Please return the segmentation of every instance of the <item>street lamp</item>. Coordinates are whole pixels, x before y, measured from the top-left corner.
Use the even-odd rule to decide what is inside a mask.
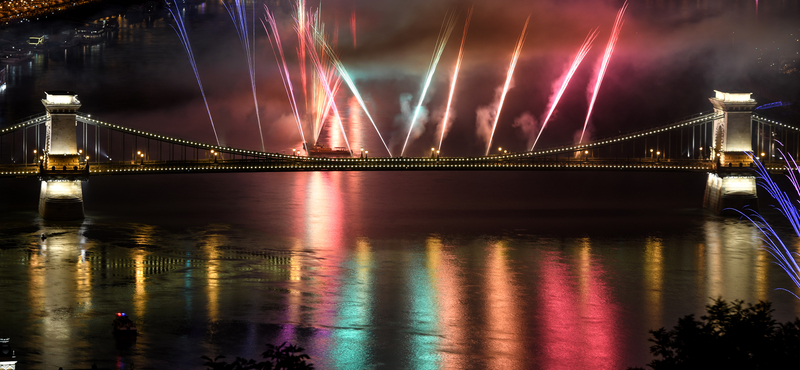
[[[661,153],[662,152],[658,151],[656,153],[656,159],[658,162]]]
[[[365,153],[365,158],[368,158],[368,151],[363,152]]]
[[[431,156],[429,157],[434,158],[435,148],[432,147],[431,150]]]
[[[297,151],[294,147],[293,149],[293,156],[296,156],[296,151]]]
[[[654,150],[652,149],[650,149],[651,159],[653,159],[653,154]]]

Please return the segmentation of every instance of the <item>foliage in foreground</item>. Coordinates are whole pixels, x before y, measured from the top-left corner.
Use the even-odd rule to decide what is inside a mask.
[[[226,357],[220,355],[212,359],[206,356],[200,357],[207,362],[204,363],[208,370],[314,370],[313,364],[305,362],[311,358],[308,355],[303,353],[304,349],[299,347],[285,342],[279,346],[268,344],[267,349],[261,356],[267,360],[261,362],[251,359],[246,359],[238,357],[233,362],[229,364],[225,361],[218,361]]]
[[[788,366],[795,367],[800,363],[800,318],[796,318],[794,322],[779,324],[772,317],[773,310],[770,302],[761,301],[755,305],[749,304],[744,308],[743,301],[737,300],[729,303],[719,298],[706,307],[707,313],[698,320],[692,315],[683,316],[672,330],[660,329],[650,331],[652,344],[650,351],[656,358],[647,365],[655,370],[672,369],[776,369]]]

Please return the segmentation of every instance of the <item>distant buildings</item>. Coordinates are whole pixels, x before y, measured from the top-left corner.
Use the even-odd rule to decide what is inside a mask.
[[[41,16],[51,15],[57,12],[66,10],[73,7],[100,1],[101,0],[9,0],[0,2],[0,23],[5,24],[9,24],[13,22],[20,22]]]

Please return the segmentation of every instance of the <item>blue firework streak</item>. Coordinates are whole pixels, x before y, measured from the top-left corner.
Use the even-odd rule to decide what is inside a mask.
[[[219,140],[203,87],[189,39],[181,13],[176,2],[165,1],[167,8],[175,22],[176,23],[170,25],[176,32],[187,54],[189,61],[194,73],[202,96],[204,101],[218,147],[220,144]]]
[[[753,223],[763,235],[761,239],[766,244],[760,248],[770,253],[775,260],[775,263],[784,270],[796,286],[800,288],[800,267],[797,262],[800,255],[796,252],[791,252],[774,229],[759,213],[752,210],[748,213],[736,210],[745,218]],[[759,178],[759,186],[766,190],[779,204],[775,206],[790,223],[796,235],[800,238],[800,216],[796,203],[791,200],[788,194],[779,188],[763,164],[750,152],[746,152],[756,166],[756,172]],[[786,162],[785,166],[788,171],[787,177],[796,191],[800,196],[800,185],[798,181],[798,175],[800,171],[794,158],[780,153]],[[776,288],[785,291],[800,299],[795,293],[783,288]]]
[[[261,150],[265,151],[264,143],[257,98],[255,72],[255,33],[251,31],[255,23],[255,4],[253,1],[250,18],[248,19],[248,12],[246,3],[242,0],[234,0],[232,1],[224,1],[222,2],[236,28],[243,49],[246,55],[247,62],[258,127],[259,134],[261,141]],[[249,28],[248,20],[252,25]]]

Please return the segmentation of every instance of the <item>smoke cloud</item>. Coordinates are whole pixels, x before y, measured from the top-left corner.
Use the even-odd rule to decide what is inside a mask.
[[[392,142],[402,142],[405,138],[404,133],[408,133],[408,127],[411,123],[415,108],[412,105],[413,96],[408,93],[404,93],[399,96],[400,110],[401,111],[394,119],[395,126],[399,128],[393,136]],[[424,105],[419,107],[419,112],[409,137],[409,142],[412,142],[421,136],[425,131],[425,126],[429,120],[429,112]]]
[[[526,111],[519,117],[515,118],[514,122],[512,126],[521,130],[524,136],[528,138],[526,148],[530,148],[533,144],[536,134],[538,133],[540,124],[534,117],[531,113]]]

